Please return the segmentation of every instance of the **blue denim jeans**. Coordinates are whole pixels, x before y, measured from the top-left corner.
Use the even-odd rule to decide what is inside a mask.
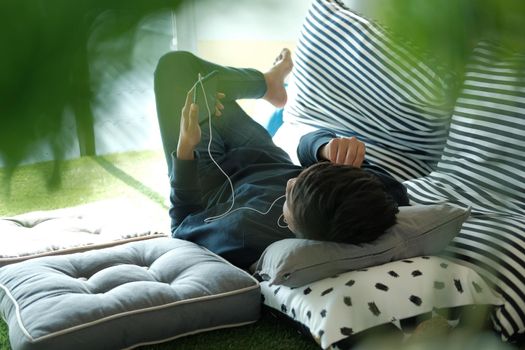
[[[264,148],[268,148],[286,163],[291,163],[287,154],[273,143],[271,137],[266,130],[245,113],[235,100],[240,99],[260,98],[266,93],[266,83],[263,74],[257,70],[248,68],[237,68],[222,66],[203,60],[188,52],[179,51],[168,53],[160,59],[155,74],[155,91],[158,120],[169,172],[171,173],[171,165],[170,154],[176,150],[179,136],[181,111],[184,105],[187,93],[196,82],[199,73],[204,76],[214,70],[218,70],[218,84],[217,91],[227,95],[221,102],[225,107],[220,117],[212,116],[211,131],[213,136],[210,151],[214,159],[220,161],[230,151],[238,147],[246,146]],[[209,121],[207,119],[201,122],[202,139],[196,150],[200,154],[199,165],[201,174],[207,174],[207,180],[216,173],[215,167],[208,155],[208,145],[210,137]]]

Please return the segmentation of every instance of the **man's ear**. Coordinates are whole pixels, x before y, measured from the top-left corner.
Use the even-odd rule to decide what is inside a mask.
[[[288,229],[297,237],[295,238],[305,239],[304,233],[303,235],[300,230],[299,230],[292,225],[288,224]]]

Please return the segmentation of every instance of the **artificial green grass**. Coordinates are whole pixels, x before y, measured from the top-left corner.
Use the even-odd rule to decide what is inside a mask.
[[[49,162],[23,166],[17,169],[12,178],[9,192],[4,185],[0,191],[0,216],[9,216],[36,210],[47,210],[74,206],[117,197],[129,199],[138,205],[156,206],[162,215],[167,215],[167,208],[165,198],[169,188],[166,173],[164,155],[159,151],[148,151],[144,152],[132,152],[101,157],[87,157],[63,162],[60,187],[53,190],[46,185],[53,168],[53,163]],[[225,349],[291,349],[319,349],[313,341],[299,334],[293,327],[266,314],[256,323],[241,327],[220,330],[198,334],[155,345],[143,347],[141,349],[163,350],[172,349],[192,350]],[[7,325],[0,320],[0,350],[10,350]],[[0,179],[4,173],[0,168]]]
[[[173,349],[182,350],[207,350],[211,349],[218,350],[247,349],[254,350],[265,350],[272,349],[293,350],[295,349],[314,350],[319,348],[314,342],[299,334],[292,327],[277,320],[265,312],[260,320],[256,323],[240,327],[230,328],[197,334],[162,343],[138,348],[142,350],[169,350]],[[6,324],[0,321],[0,350],[10,350]]]
[[[158,203],[163,194],[165,188],[167,192],[167,178],[164,168],[164,156],[159,152],[148,151],[144,152],[135,152],[99,157],[86,157],[62,162],[61,182],[58,188],[53,189],[48,186],[48,181],[52,173],[54,164],[50,162],[21,166],[14,173],[8,184],[4,181],[0,187],[0,216],[8,216],[36,210],[46,210],[80,205],[100,200],[118,197],[128,197],[138,200],[152,200]],[[116,170],[112,174],[103,165],[107,167],[113,165]],[[0,168],[0,179],[4,178],[4,172]],[[129,179],[134,179],[134,183],[129,183]],[[118,174],[118,169],[122,169]],[[141,184],[142,188],[137,187]]]
[[[294,349],[314,350],[319,348],[314,342],[299,334],[290,326],[276,319],[267,313],[263,313],[263,315],[259,321],[253,324],[241,327],[232,328],[197,334],[192,336],[181,338],[174,341],[156,345],[149,347],[144,347],[139,349],[164,350],[172,349],[183,350],[212,349],[217,350],[246,349],[254,350],[281,349],[285,350]]]
[[[7,325],[2,321],[0,321],[0,349],[5,350],[3,349],[7,350],[10,349],[9,342]]]

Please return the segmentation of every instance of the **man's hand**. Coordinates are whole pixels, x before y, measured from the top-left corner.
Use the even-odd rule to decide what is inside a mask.
[[[199,123],[199,106],[192,102],[195,91],[192,88],[187,94],[185,104],[181,112],[180,129],[177,151],[177,158],[183,160],[194,160],[194,150],[201,140],[201,131]],[[226,96],[222,93],[217,93],[216,98],[216,103],[214,111],[216,116],[220,116],[224,106],[218,101]]]
[[[335,164],[349,165],[360,168],[364,160],[366,147],[365,144],[354,137],[349,138],[334,138],[320,148],[318,156],[322,159],[327,160]]]
[[[194,91],[192,88],[187,94],[185,104],[181,112],[180,129],[177,151],[177,158],[183,160],[190,160],[194,159],[194,151],[201,139],[201,130],[199,124],[198,116],[199,108],[197,104],[192,103]]]
[[[224,107],[220,101],[221,98],[222,100],[225,96],[225,94],[220,92],[217,92],[216,97],[215,112],[215,116],[219,117],[220,116],[222,115],[222,111],[224,108]]]

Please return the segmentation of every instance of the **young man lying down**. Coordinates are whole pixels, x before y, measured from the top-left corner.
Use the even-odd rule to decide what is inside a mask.
[[[239,267],[246,268],[256,261],[267,246],[280,239],[297,237],[318,240],[352,243],[372,241],[394,224],[398,206],[409,205],[405,187],[381,169],[368,163],[365,158],[365,145],[355,138],[339,138],[328,130],[319,130],[303,136],[297,150],[301,166],[294,165],[285,151],[275,145],[266,130],[248,116],[235,101],[242,98],[263,98],[278,108],[285,105],[287,98],[283,83],[293,66],[290,50],[284,49],[277,58],[273,67],[264,74],[254,69],[244,69],[221,66],[206,61],[186,52],[171,52],[160,59],[155,74],[155,89],[158,117],[169,174],[171,189],[169,214],[172,220],[172,236],[195,242],[222,256]],[[205,75],[212,78],[198,80]]]

